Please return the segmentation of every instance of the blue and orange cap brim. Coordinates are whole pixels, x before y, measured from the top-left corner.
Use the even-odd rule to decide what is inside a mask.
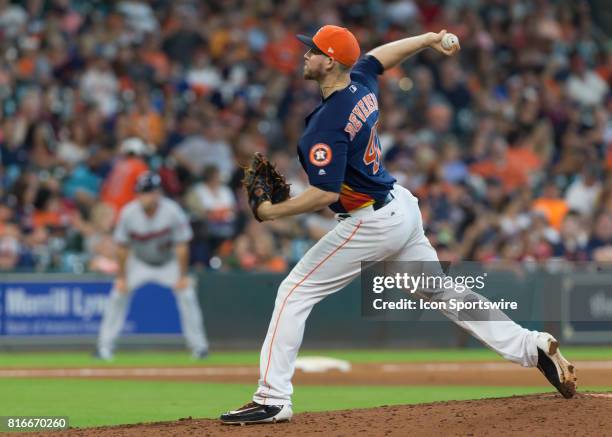
[[[305,35],[299,34],[295,36],[298,40],[307,46],[311,48],[314,48],[320,50],[316,45],[311,37]]]

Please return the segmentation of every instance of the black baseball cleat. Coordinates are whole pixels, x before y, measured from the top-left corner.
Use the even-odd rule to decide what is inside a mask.
[[[552,385],[567,399],[571,398],[576,394],[577,382],[575,367],[563,357],[559,349],[559,342],[551,335],[547,333],[539,333],[536,341],[538,352],[538,368]]]
[[[92,353],[92,357],[97,360],[105,361],[109,362],[113,361],[113,354],[110,352],[97,349],[96,351]]]
[[[236,410],[230,411],[220,416],[220,420],[225,424],[229,424],[242,425],[254,423],[273,423],[287,421],[291,420],[292,414],[291,405],[262,405],[255,402],[251,402]]]
[[[192,352],[192,358],[195,360],[203,360],[209,357],[209,353],[207,349],[203,349],[205,350],[201,350]]]

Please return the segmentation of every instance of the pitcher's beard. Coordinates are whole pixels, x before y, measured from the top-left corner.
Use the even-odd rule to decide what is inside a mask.
[[[316,73],[309,69],[305,67],[304,66],[303,74],[303,78],[306,80],[318,80],[318,76]]]

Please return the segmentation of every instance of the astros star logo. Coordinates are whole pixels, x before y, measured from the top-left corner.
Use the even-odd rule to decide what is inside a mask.
[[[323,143],[318,143],[311,147],[309,155],[310,162],[314,165],[318,167],[322,167],[327,165],[331,162],[332,156],[332,150],[327,144]]]

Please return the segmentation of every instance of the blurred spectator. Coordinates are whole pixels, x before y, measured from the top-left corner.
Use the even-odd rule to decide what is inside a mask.
[[[609,89],[608,84],[595,72],[587,68],[586,63],[582,56],[578,53],[574,53],[570,60],[571,72],[566,85],[568,96],[575,101],[585,106],[589,106],[601,104]]]
[[[87,163],[80,164],[73,169],[69,177],[65,181],[63,187],[63,191],[66,198],[74,201],[79,207],[86,208],[91,207],[96,201],[99,195],[102,179],[95,171],[93,159],[89,158]]]
[[[541,212],[551,226],[555,229],[559,230],[565,216],[569,210],[567,203],[560,195],[558,188],[554,182],[548,182],[543,188],[541,196],[535,200],[532,207],[534,211]]]
[[[441,157],[442,162],[441,166],[442,178],[449,183],[456,183],[465,181],[469,174],[468,168],[462,158],[458,144],[452,140],[448,140],[442,144]]]
[[[153,10],[150,4],[144,1],[127,1],[125,0],[120,2],[117,6],[118,11],[125,15],[126,17],[127,24],[134,29],[142,33],[149,33],[156,32],[159,26]]]
[[[506,140],[501,137],[496,137],[492,142],[490,148],[490,155],[483,160],[474,164],[470,168],[470,172],[477,175],[487,178],[499,178],[501,181],[506,192],[514,191],[527,183],[527,177],[525,172],[525,168],[515,161],[509,159],[508,152],[508,146]]]
[[[184,66],[189,64],[193,58],[195,51],[203,45],[205,41],[199,31],[200,24],[198,19],[200,18],[195,4],[184,3],[174,5],[174,7],[167,26],[173,26],[171,33],[166,38],[163,43],[163,49],[170,58]]]
[[[148,144],[155,145],[163,144],[165,140],[165,133],[164,122],[160,114],[153,107],[150,100],[150,96],[145,92],[141,92],[137,94],[135,104],[129,113],[125,121],[126,125],[126,135],[131,136],[138,137]]]
[[[10,38],[16,38],[25,26],[28,19],[26,11],[19,5],[13,4],[8,0],[0,0],[0,30],[5,37]]]
[[[584,224],[579,213],[571,210],[565,217],[562,224],[560,234],[560,241],[554,245],[554,256],[561,257],[571,261],[588,261],[588,256],[587,249],[588,235],[584,228]]]
[[[585,217],[589,217],[593,214],[596,203],[600,195],[602,189],[602,185],[599,181],[600,173],[598,166],[594,165],[588,165],[568,188],[565,197],[566,202],[569,209],[577,211]]]
[[[32,214],[32,226],[35,228],[59,228],[66,227],[69,221],[68,210],[56,187],[53,188],[42,185],[37,192],[33,204],[34,210]]]
[[[112,232],[115,216],[115,212],[112,207],[107,204],[100,202],[95,205],[91,210],[89,222],[85,220],[79,215],[74,216],[73,221],[73,226],[80,232],[84,239],[84,247],[89,269],[93,271],[109,274],[113,274],[117,272],[118,264],[115,258],[115,249],[112,237]]]
[[[221,178],[225,182],[229,180],[234,166],[232,152],[230,147],[226,140],[223,127],[216,123],[206,123],[206,125],[196,119],[191,119],[188,133],[186,138],[175,147],[173,155],[179,164],[183,166],[188,171],[190,176],[194,179],[201,177],[205,167],[213,164],[218,166]]]
[[[101,195],[102,201],[112,206],[117,213],[125,204],[126,204],[135,198],[135,184],[139,176],[149,170],[148,166],[144,159],[149,150],[147,145],[139,138],[132,137],[123,141],[119,151],[121,155],[117,161],[115,162],[111,171],[105,180],[102,188]]]
[[[95,104],[106,118],[115,114],[119,108],[118,92],[119,88],[119,82],[108,61],[109,60],[99,56],[90,61],[90,64],[83,75],[80,81],[80,91],[85,101]]]
[[[187,195],[186,204],[193,218],[200,222],[201,230],[192,243],[199,246],[193,252],[202,254],[199,259],[207,260],[224,241],[234,237],[236,230],[236,200],[231,189],[221,181],[219,169],[215,165],[205,168],[202,178],[202,182],[196,184]]]
[[[279,273],[286,271],[287,267],[287,262],[283,257],[279,255],[274,240],[272,233],[265,227],[259,226],[256,221],[252,220],[247,226],[244,233],[237,237],[234,247],[234,256],[240,268],[249,271],[274,272]]]
[[[13,224],[0,222],[0,271],[10,271],[15,269],[18,265],[20,254],[20,239],[21,237],[19,228]]]
[[[612,261],[612,214],[608,212],[603,212],[596,217],[593,233],[588,243],[587,250],[591,259],[602,262],[608,262]]]
[[[57,158],[68,167],[73,167],[85,161],[89,154],[88,147],[86,140],[86,134],[85,127],[82,123],[82,120],[74,120],[62,129],[59,133],[59,140],[57,150]]]

